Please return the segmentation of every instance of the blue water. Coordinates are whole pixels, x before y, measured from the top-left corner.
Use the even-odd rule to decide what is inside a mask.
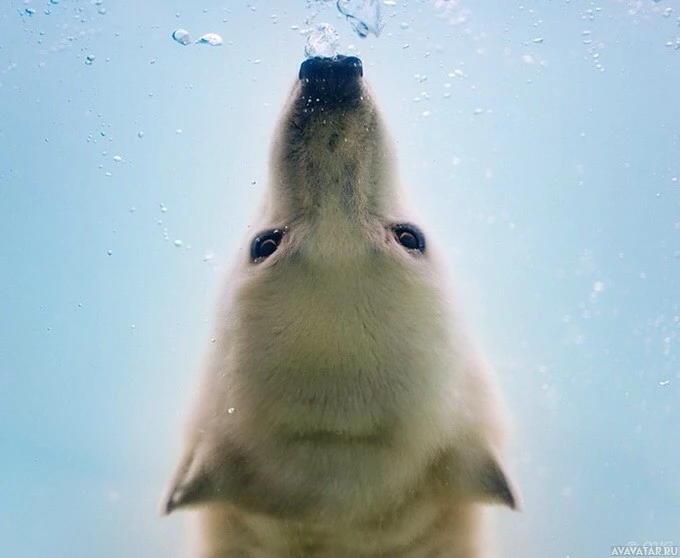
[[[523,494],[524,512],[497,511],[497,530],[503,557],[609,557],[612,545],[650,541],[680,543],[680,34],[680,4],[668,1],[437,2],[400,0],[384,6],[381,37],[358,38],[331,2],[284,1],[74,0],[4,0],[0,5],[0,505],[0,555],[14,558],[181,557],[184,516],[156,517],[160,494],[179,457],[182,424],[194,389],[223,267],[248,233],[249,218],[265,185],[269,137],[304,53],[304,28],[329,21],[341,35],[341,52],[358,54],[398,145],[403,180],[448,259],[470,326],[500,377],[516,429],[506,459]],[[170,35],[181,27],[194,37],[217,32],[224,45],[179,45]]]

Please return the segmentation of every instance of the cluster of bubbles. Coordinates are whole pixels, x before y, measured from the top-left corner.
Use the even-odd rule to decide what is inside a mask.
[[[382,3],[378,0],[337,0],[336,5],[337,9],[349,22],[357,35],[364,38],[371,34],[379,36],[384,25],[382,17]],[[335,57],[338,53],[340,42],[339,35],[332,25],[325,23],[319,23],[309,35],[305,47],[305,57]],[[206,44],[212,46],[219,46],[223,44],[223,40],[221,36],[215,33],[204,34],[194,41],[187,29],[179,28],[172,33],[172,40],[184,46],[192,44]]]
[[[365,39],[371,33],[379,37],[384,25],[382,18],[382,8],[380,0],[337,0],[336,7],[352,26],[357,35]],[[329,23],[320,23],[309,35],[305,47],[305,54],[307,58],[316,57],[334,57],[339,53],[340,37],[336,30]]]
[[[187,30],[180,28],[172,32],[172,37],[176,42],[185,46],[193,43],[196,44],[206,44],[212,46],[219,46],[223,45],[223,40],[221,36],[215,33],[206,33],[194,41],[191,40],[190,34]]]
[[[97,9],[97,12],[101,15],[107,15],[107,9],[102,5],[104,0],[93,0],[92,3]],[[49,6],[55,6],[59,4],[61,0],[49,0],[49,5],[44,11],[44,15],[50,15],[51,13]],[[24,7],[24,13],[29,16],[35,16],[38,12],[36,9],[29,6]],[[28,3],[28,0],[27,1],[24,3]]]
[[[322,23],[317,25],[315,29],[308,36],[304,51],[307,58],[318,57],[325,57],[330,58],[337,55],[340,44],[340,36],[331,24],[326,23]]]

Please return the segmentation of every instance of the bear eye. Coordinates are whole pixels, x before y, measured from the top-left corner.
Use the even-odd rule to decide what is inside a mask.
[[[394,226],[391,228],[396,239],[404,248],[422,253],[425,251],[425,238],[422,232],[416,226],[409,224],[399,224]]]
[[[266,231],[257,236],[253,241],[251,247],[251,260],[256,263],[258,263],[270,256],[275,252],[280,244],[283,237],[284,231],[279,229],[273,229],[275,230]]]

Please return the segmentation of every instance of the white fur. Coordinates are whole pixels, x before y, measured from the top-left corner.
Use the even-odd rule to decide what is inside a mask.
[[[496,455],[502,438],[503,422],[494,383],[484,364],[460,328],[430,236],[424,254],[410,252],[398,243],[389,227],[394,223],[415,222],[400,193],[393,150],[367,86],[357,107],[313,106],[303,110],[301,81],[296,82],[275,135],[268,192],[255,229],[286,228],[280,248],[260,264],[249,261],[249,239],[228,279],[206,365],[204,382],[189,426],[187,451],[167,496],[168,511],[183,505],[199,505],[200,543],[194,554],[196,558],[317,556],[332,557],[387,556],[476,558],[482,555],[483,538],[479,523],[478,502],[498,500],[514,507],[516,499]]]

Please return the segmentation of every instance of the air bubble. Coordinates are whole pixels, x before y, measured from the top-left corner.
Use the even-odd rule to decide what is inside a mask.
[[[215,33],[207,33],[199,37],[195,42],[198,44],[206,44],[212,46],[219,46],[223,45],[223,40],[221,36]]]
[[[186,46],[191,43],[190,35],[188,31],[182,28],[175,30],[172,34],[172,39],[179,43]]]
[[[379,0],[337,0],[337,8],[346,18],[350,23],[357,34],[361,37],[366,37],[371,33],[378,37],[384,25],[382,18],[382,8]]]

